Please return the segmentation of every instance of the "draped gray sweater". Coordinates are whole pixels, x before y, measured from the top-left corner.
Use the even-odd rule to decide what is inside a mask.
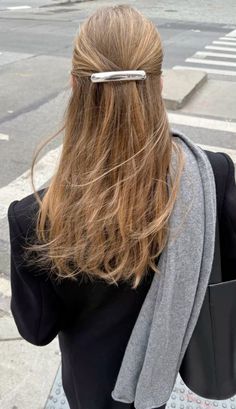
[[[168,400],[174,387],[181,363],[199,316],[210,276],[214,252],[216,213],[216,196],[214,175],[209,161],[203,150],[178,131],[179,137],[175,137],[177,143],[181,144],[185,157],[185,165],[181,180],[179,193],[169,221],[170,232],[167,244],[161,255],[158,266],[161,274],[155,274],[129,339],[114,388],[111,395],[114,400],[127,403],[134,403],[135,409],[151,409],[164,405]],[[176,157],[172,153],[171,166],[171,172],[175,172],[177,164]]]

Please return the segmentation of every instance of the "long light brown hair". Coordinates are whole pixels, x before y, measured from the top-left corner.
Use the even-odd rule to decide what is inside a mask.
[[[29,246],[31,251],[36,251],[38,262],[43,265],[58,278],[77,279],[81,274],[92,280],[96,278],[104,279],[108,284],[117,284],[119,280],[127,281],[131,280],[132,288],[136,288],[150,267],[157,273],[159,272],[156,261],[166,244],[168,237],[168,223],[177,195],[184,159],[180,147],[173,141],[164,104],[161,94],[161,80],[163,53],[160,35],[154,24],[136,9],[126,4],[100,8],[84,22],[75,38],[72,64],[73,86],[65,115],[63,144],[59,164],[41,200],[34,187],[34,193],[39,204],[37,219],[37,237],[40,241]],[[98,71],[129,70],[146,70],[147,80],[91,83],[90,75]],[[179,166],[175,175],[171,180],[171,188],[168,189],[167,180],[173,149],[177,154]],[[31,174],[33,187],[33,167],[41,147],[35,156],[31,168]]]

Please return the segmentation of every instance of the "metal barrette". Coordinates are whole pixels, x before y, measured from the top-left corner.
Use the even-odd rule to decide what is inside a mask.
[[[146,79],[146,72],[143,70],[127,70],[125,71],[118,71],[100,72],[92,74],[90,78],[92,82],[102,82],[117,81],[138,80],[142,80]]]

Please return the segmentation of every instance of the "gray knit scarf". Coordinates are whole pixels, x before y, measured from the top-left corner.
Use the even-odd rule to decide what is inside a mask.
[[[214,250],[216,215],[216,196],[214,175],[209,161],[204,151],[194,144],[185,136],[178,132],[178,136],[174,140],[181,145],[185,155],[185,166],[181,179],[179,193],[169,221],[170,232],[167,244],[161,255],[158,265],[161,275],[154,274],[153,279],[129,339],[115,385],[111,395],[114,400],[126,403],[134,403],[135,409],[151,409],[164,405],[168,400],[174,387],[180,366],[201,310],[210,275],[213,260]],[[173,153],[170,167],[174,170],[177,163]]]

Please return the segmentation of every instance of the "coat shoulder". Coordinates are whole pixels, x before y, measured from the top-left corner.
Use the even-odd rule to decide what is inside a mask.
[[[232,161],[230,157],[224,153],[222,152],[214,152],[203,149],[206,154],[212,166],[214,172],[216,176],[222,176],[222,178],[227,178],[228,174],[229,162],[229,160]]]
[[[36,218],[39,207],[39,205],[35,196],[33,192],[32,194],[26,196],[19,200],[16,200],[10,203],[7,214],[9,222],[10,224],[17,223],[23,233],[26,233],[31,226],[33,226],[34,222]],[[47,188],[36,191],[39,195],[40,199],[42,199],[45,193]]]

